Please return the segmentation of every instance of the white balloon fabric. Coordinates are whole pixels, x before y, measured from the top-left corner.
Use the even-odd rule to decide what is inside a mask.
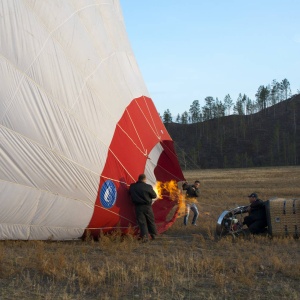
[[[0,138],[1,145],[0,178],[0,239],[44,240],[49,239],[60,240],[81,238],[88,229],[96,236],[101,231],[109,231],[117,227],[125,231],[130,227],[136,227],[134,210],[128,194],[128,185],[135,181],[140,173],[145,173],[153,185],[156,180],[164,181],[184,179],[175,154],[172,140],[163,125],[146,88],[128,40],[119,2],[115,0],[2,0],[0,8]],[[164,231],[168,222],[166,217],[174,205],[166,196],[155,209],[158,217],[156,221],[160,231]]]

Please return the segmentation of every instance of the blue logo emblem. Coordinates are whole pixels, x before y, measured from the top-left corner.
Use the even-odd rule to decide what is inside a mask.
[[[108,181],[105,181],[101,189],[100,194],[100,201],[103,207],[108,208],[109,208],[113,207],[116,201],[117,196],[117,192],[115,184],[110,180],[106,180]]]

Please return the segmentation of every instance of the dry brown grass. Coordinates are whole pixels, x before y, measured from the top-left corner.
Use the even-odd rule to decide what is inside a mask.
[[[300,167],[295,167],[274,168],[218,170],[202,170],[184,173],[189,182],[200,178],[202,195],[199,206],[201,212],[198,227],[183,226],[182,218],[177,220],[173,226],[158,239],[150,243],[142,244],[131,236],[121,237],[118,232],[111,236],[103,236],[99,242],[91,241],[57,242],[27,241],[0,241],[0,299],[138,299],[300,299],[300,241],[292,238],[270,238],[263,236],[254,236],[249,238],[233,240],[229,237],[218,239],[214,233],[218,216],[224,209],[247,204],[247,194],[254,191],[264,200],[275,196],[282,197],[300,197]]]

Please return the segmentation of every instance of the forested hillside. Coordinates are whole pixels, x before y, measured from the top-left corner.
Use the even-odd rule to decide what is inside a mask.
[[[256,113],[248,115],[233,115],[221,117],[191,124],[165,123],[166,127],[175,143],[175,146],[179,160],[183,169],[208,168],[222,168],[264,166],[300,165],[300,95],[298,94],[286,100],[264,109]]]

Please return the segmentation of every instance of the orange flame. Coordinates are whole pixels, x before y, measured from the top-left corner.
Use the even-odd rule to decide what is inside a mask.
[[[162,197],[167,197],[171,200],[177,202],[178,208],[178,217],[183,217],[186,213],[186,199],[185,194],[183,194],[181,189],[178,186],[177,182],[173,180],[166,182],[162,182],[158,181],[154,187],[154,189],[158,196],[157,200],[162,199],[164,198]],[[192,202],[197,203],[197,199],[188,199],[189,204],[190,203]]]

